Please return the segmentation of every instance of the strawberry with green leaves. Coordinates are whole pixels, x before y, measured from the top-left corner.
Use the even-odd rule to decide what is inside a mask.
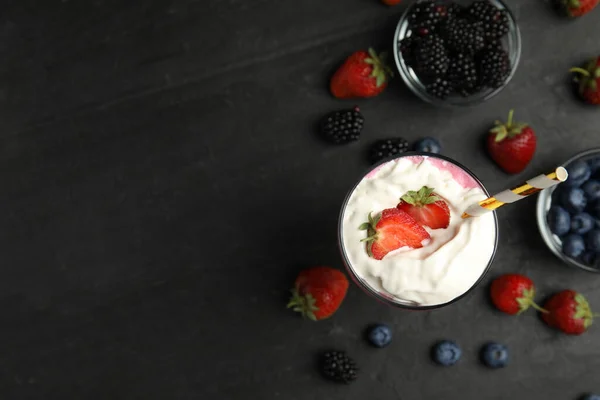
[[[377,96],[386,88],[389,78],[393,75],[392,71],[385,63],[386,53],[379,55],[372,49],[367,51],[358,51],[349,56],[343,65],[334,74],[330,82],[330,90],[334,97],[342,99],[355,98],[365,98]]]
[[[585,332],[592,324],[594,316],[599,316],[593,313],[587,301],[583,295],[572,290],[564,290],[554,295],[545,302],[544,308],[549,312],[541,316],[544,322],[551,327],[558,329],[567,334],[579,335]]]
[[[573,17],[580,17],[588,13],[598,5],[599,0],[559,0],[559,4],[568,16]]]
[[[535,287],[533,281],[529,278],[523,275],[517,274],[506,274],[495,279],[492,283],[490,290],[491,299],[496,308],[505,313],[512,315],[520,314],[532,307],[544,313],[548,312],[536,304],[534,300],[535,294]]]
[[[527,123],[517,123],[513,121],[514,110],[511,110],[506,124],[496,120],[496,126],[489,131],[487,139],[487,148],[491,158],[506,172],[510,174],[515,174],[523,171],[532,159],[535,153],[537,140],[534,130]]]
[[[300,272],[295,281],[292,291],[292,296],[287,306],[295,311],[300,313],[311,320],[316,321],[324,319],[329,317],[335,313],[344,299],[348,289],[349,283],[345,275],[340,271],[330,267],[321,266],[306,269]]]
[[[370,212],[368,218],[368,222],[363,223],[358,229],[367,230],[368,236],[362,241],[367,243],[367,251],[370,256],[377,260],[381,260],[390,252],[401,248],[407,246],[411,248],[421,248],[425,240],[430,239],[430,236],[424,228],[412,217],[407,213],[396,208],[392,208],[383,210],[380,216],[373,217]]]
[[[444,229],[448,227],[450,222],[450,211],[447,203],[438,195],[434,193],[434,189],[424,186],[418,191],[408,191],[405,195],[401,197],[400,202],[397,206],[397,208],[409,214],[419,223],[432,229]]]
[[[600,105],[600,57],[592,59],[586,64],[585,68],[576,67],[571,69],[570,72],[577,74],[576,82],[578,82],[578,92],[583,100],[590,104],[596,105]]]

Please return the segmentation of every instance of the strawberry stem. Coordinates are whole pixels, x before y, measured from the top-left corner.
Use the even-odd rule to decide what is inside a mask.
[[[590,76],[590,72],[582,68],[578,67],[574,67],[569,70],[569,72],[574,73],[579,73],[587,77],[588,77]]]
[[[529,305],[540,312],[547,314],[549,313],[549,311],[541,307],[534,302],[532,300]]]
[[[508,120],[507,123],[507,127],[509,131],[511,127],[512,126],[514,113],[514,109],[511,109],[509,112]]]

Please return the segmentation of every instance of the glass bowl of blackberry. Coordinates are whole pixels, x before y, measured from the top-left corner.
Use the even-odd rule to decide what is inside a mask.
[[[501,0],[416,0],[404,12],[397,26],[394,41],[394,55],[396,64],[400,74],[407,86],[424,101],[441,106],[469,106],[479,104],[493,97],[501,91],[513,77],[519,63],[521,51],[521,38],[515,17]]]
[[[537,201],[537,222],[542,238],[552,252],[567,264],[588,271],[600,273],[600,148],[586,151],[576,155],[563,164],[569,174],[568,180],[557,186],[543,190],[540,194]]]

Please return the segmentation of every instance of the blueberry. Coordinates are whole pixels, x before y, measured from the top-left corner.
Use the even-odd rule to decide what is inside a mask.
[[[599,171],[600,171],[600,157],[596,157],[587,161],[587,162],[592,174],[594,174]]]
[[[596,221],[590,214],[584,212],[577,214],[571,218],[571,232],[580,235],[582,235],[588,232],[595,227]]]
[[[585,251],[581,256],[581,261],[586,265],[595,267],[598,259],[598,253],[591,251]]]
[[[435,362],[441,365],[445,366],[449,366],[453,365],[460,360],[462,353],[461,349],[455,342],[446,340],[437,343],[432,350],[432,356]]]
[[[579,188],[569,188],[561,192],[561,203],[565,208],[565,209],[571,213],[578,213],[584,210],[587,204],[587,200],[583,190]]]
[[[431,153],[436,153],[436,154],[441,152],[441,146],[438,140],[434,138],[430,137],[426,137],[417,141],[414,146],[415,151]]]
[[[588,206],[588,211],[591,215],[597,219],[600,219],[600,202],[596,202]]]
[[[596,394],[587,394],[580,398],[582,399],[579,400],[600,400],[600,395]]]
[[[569,175],[567,181],[563,184],[572,187],[576,187],[581,186],[584,182],[588,180],[591,174],[590,168],[586,162],[581,160],[577,160],[569,164],[566,168]]]
[[[562,250],[565,255],[572,258],[576,258],[580,256],[585,250],[585,246],[584,239],[579,235],[571,234],[562,239]]]
[[[566,210],[559,206],[552,206],[548,212],[547,217],[548,226],[553,233],[559,236],[562,236],[568,233],[570,228],[571,222],[570,215]]]
[[[385,347],[391,343],[392,337],[392,332],[389,326],[382,324],[377,325],[373,326],[369,329],[368,334],[368,339],[371,344],[376,347],[381,348]]]
[[[596,201],[600,199],[600,181],[592,179],[585,182],[582,186],[582,188],[587,198],[588,202],[592,202]]]
[[[508,362],[508,351],[507,347],[501,344],[491,342],[485,345],[482,350],[481,356],[483,361],[485,365],[491,368],[501,368],[506,366]]]
[[[585,239],[585,244],[588,250],[598,253],[600,253],[600,229],[594,229],[586,234]]]

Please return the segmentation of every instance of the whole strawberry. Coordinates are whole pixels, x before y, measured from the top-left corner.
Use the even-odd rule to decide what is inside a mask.
[[[578,335],[583,333],[591,326],[594,316],[587,301],[584,296],[572,290],[564,290],[554,295],[544,304],[544,308],[549,312],[542,315],[543,321],[548,325],[568,334]]]
[[[314,321],[322,320],[331,316],[336,312],[345,297],[349,284],[347,278],[341,271],[328,267],[322,266],[302,270],[295,281],[294,287],[292,290],[292,296],[286,308],[293,308],[293,310]]]
[[[571,17],[579,17],[584,15],[588,13],[598,5],[599,0],[558,0],[559,4],[566,14]]]
[[[335,73],[330,82],[330,92],[337,98],[364,98],[376,96],[382,92],[387,85],[389,77],[393,75],[392,70],[384,63],[385,54],[377,55],[373,48],[367,51],[360,51],[353,53]]]
[[[578,75],[576,79],[578,83],[578,92],[582,99],[588,103],[596,105],[600,105],[600,57],[592,59],[587,63],[586,68],[573,68],[569,71]]]
[[[514,110],[511,110],[506,125],[496,120],[496,126],[490,130],[487,140],[487,149],[492,159],[506,172],[510,174],[515,174],[523,171],[533,157],[536,149],[536,136],[534,130],[528,125],[524,123],[517,123],[513,122],[513,118]]]
[[[542,312],[547,313],[547,311],[538,306],[534,301],[535,293],[535,287],[532,280],[524,275],[516,274],[506,274],[495,279],[492,283],[490,290],[491,299],[496,308],[505,313],[512,315],[519,314],[532,307]]]

